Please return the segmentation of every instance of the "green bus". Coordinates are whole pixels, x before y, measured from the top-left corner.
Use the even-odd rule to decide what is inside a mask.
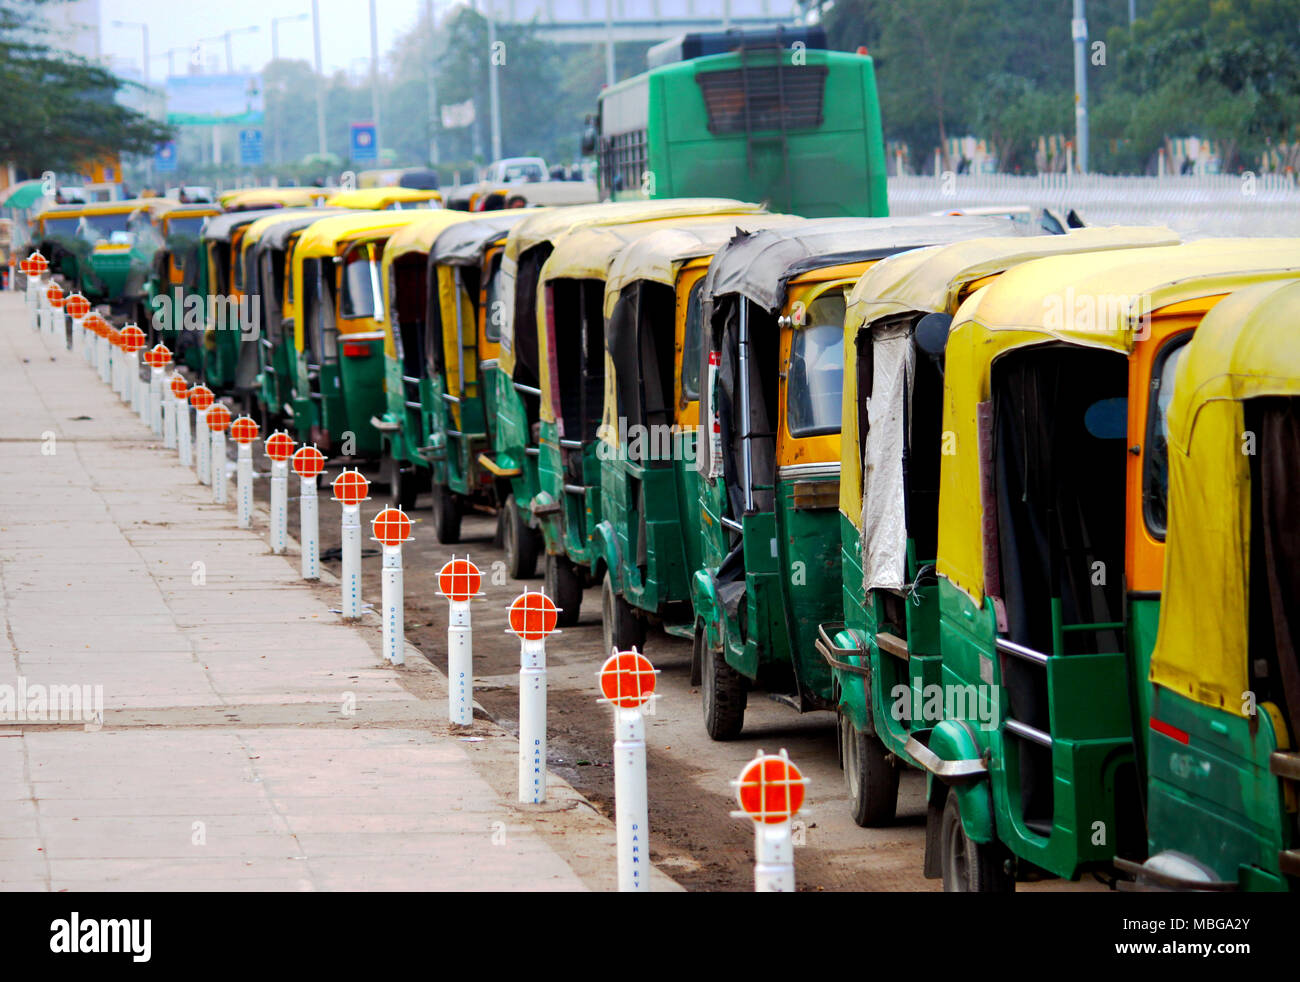
[[[788,28],[771,31],[688,35],[650,49],[648,71],[601,91],[598,113],[588,121],[583,150],[597,158],[601,196],[606,199],[714,196],[766,202],[770,210],[812,217],[888,215],[884,145],[872,58],[864,54],[828,51],[821,28]]]

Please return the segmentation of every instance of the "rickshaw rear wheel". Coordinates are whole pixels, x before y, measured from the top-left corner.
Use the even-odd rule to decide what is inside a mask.
[[[389,505],[409,512],[416,507],[419,491],[417,475],[411,470],[404,470],[400,461],[390,453],[384,460],[384,475],[388,490],[388,499]]]
[[[509,494],[504,505],[504,528],[503,535],[507,561],[507,571],[513,579],[529,579],[535,576],[539,548],[537,536],[524,520],[517,505],[514,494]]]
[[[839,717],[840,744],[843,770],[853,819],[859,827],[875,827],[893,823],[896,813],[899,778],[899,770],[890,762],[888,752],[879,738],[873,733],[857,730],[848,714],[840,712]]]
[[[705,727],[710,737],[716,741],[733,740],[742,732],[747,700],[747,692],[744,677],[727,664],[721,652],[714,651],[705,638],[702,654],[702,699]]]
[[[645,622],[635,615],[631,606],[623,596],[614,593],[610,578],[607,574],[602,581],[602,624],[604,647],[602,655],[608,655],[611,650],[625,651],[635,647],[639,650],[644,648],[646,633]]]
[[[435,536],[439,544],[456,544],[460,541],[461,517],[460,503],[456,496],[447,486],[435,484],[433,488],[433,508]]]
[[[547,596],[551,598],[558,608],[557,625],[563,627],[575,625],[578,621],[583,593],[582,574],[573,562],[564,556],[547,554],[544,563],[544,590]]]
[[[940,838],[942,852],[941,863],[944,892],[1011,893],[1015,888],[1014,875],[1011,871],[1011,856],[1004,846],[996,841],[985,844],[973,842],[965,832],[956,793],[949,790],[943,815]]]

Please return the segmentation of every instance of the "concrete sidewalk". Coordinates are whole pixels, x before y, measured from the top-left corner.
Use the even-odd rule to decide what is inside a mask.
[[[476,721],[471,738],[448,731],[444,680],[419,655],[409,654],[407,668],[394,669],[379,659],[377,617],[359,627],[345,625],[328,609],[334,594],[299,580],[296,554],[270,556],[262,520],[254,532],[237,530],[233,508],[212,505],[210,488],[200,485],[76,355],[28,328],[19,294],[1,294],[0,310],[0,706],[7,686],[103,686],[104,725],[0,721],[0,884],[8,890],[571,890],[614,886],[613,828],[562,783],[541,817],[509,798],[514,740],[489,723]],[[323,496],[322,522],[335,518]]]

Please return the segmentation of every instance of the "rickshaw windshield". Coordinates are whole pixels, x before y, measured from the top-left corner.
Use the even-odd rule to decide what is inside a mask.
[[[817,298],[808,308],[806,327],[796,331],[792,339],[787,397],[787,422],[790,433],[794,438],[837,433],[841,427],[840,417],[843,376],[843,326],[846,304],[843,294],[837,291]]]
[[[1152,373],[1147,430],[1147,452],[1144,479],[1145,518],[1149,531],[1158,540],[1163,541],[1167,530],[1169,481],[1168,422],[1168,411],[1174,395],[1174,382],[1178,366],[1187,349],[1186,344],[1191,335],[1185,334],[1174,338],[1158,353]]]
[[[205,215],[180,218],[173,218],[168,221],[168,237],[177,235],[196,236],[201,232],[202,226],[206,219]]]
[[[688,300],[684,336],[681,375],[681,387],[683,402],[699,400],[700,361],[702,356],[703,292],[704,278],[702,277],[692,286]]]
[[[359,246],[345,255],[340,304],[340,316],[345,319],[373,318],[382,319],[382,303],[377,287],[379,272],[378,259],[371,246]]]
[[[80,231],[83,236],[91,241],[111,241],[115,243],[121,243],[123,234],[127,233],[129,215],[125,213],[88,215],[82,216]]]
[[[65,218],[50,218],[44,220],[45,235],[71,235],[76,233],[79,221],[79,217],[69,217]]]

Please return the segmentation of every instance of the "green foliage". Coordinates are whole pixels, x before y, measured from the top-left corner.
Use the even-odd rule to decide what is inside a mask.
[[[171,130],[144,115],[117,103],[114,96],[127,84],[107,70],[49,46],[39,33],[27,27],[33,11],[43,5],[44,0],[0,0],[0,160],[11,161],[31,175],[46,170],[76,170],[88,163],[120,153],[151,153],[157,143],[169,138]]]

